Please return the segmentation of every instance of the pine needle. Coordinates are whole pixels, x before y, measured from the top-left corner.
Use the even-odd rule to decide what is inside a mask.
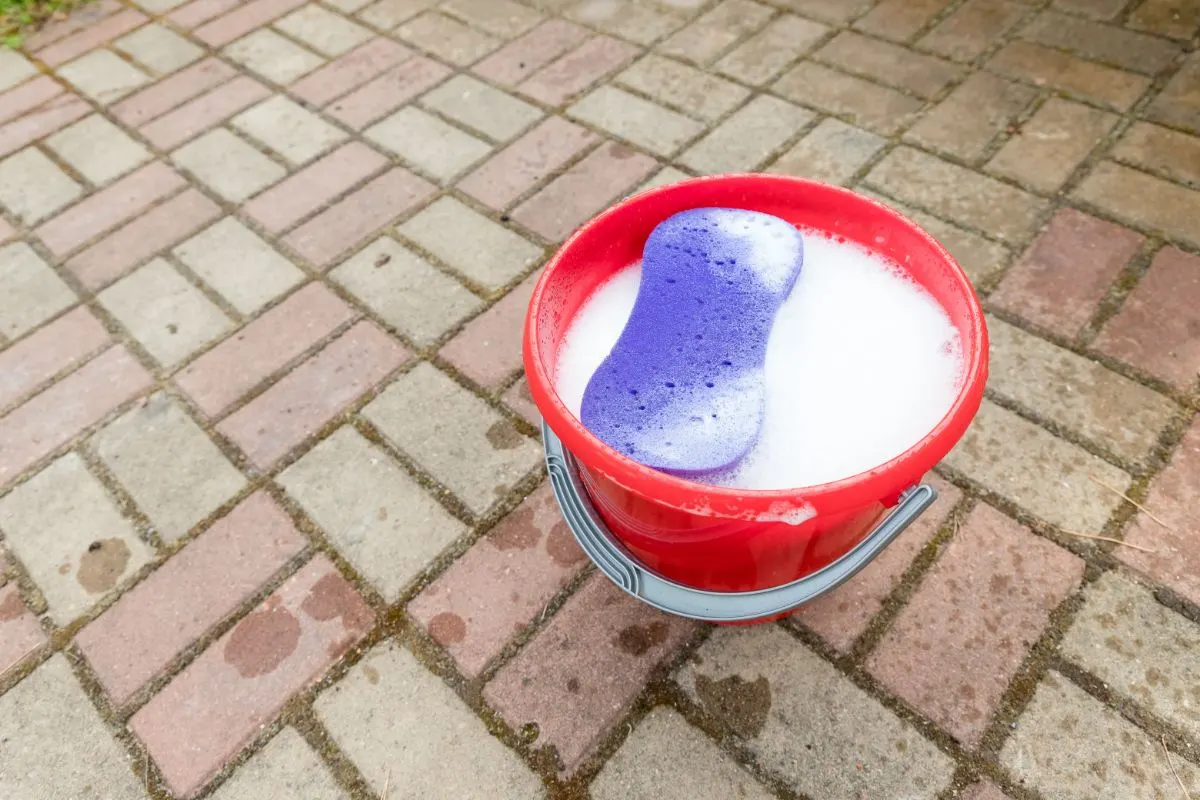
[[[1152,553],[1157,552],[1154,549],[1135,544],[1118,539],[1099,535],[1069,530],[1060,528],[1061,532],[1067,535],[1083,538],[1114,543],[1120,545],[1145,552]]]
[[[1179,786],[1185,800],[1192,800],[1191,795],[1179,774],[1176,770],[1171,757],[1170,752],[1167,746],[1165,736],[1162,736],[1160,740],[1167,763]]]
[[[1144,506],[1131,498],[1115,487],[1103,481],[1094,475],[1089,475],[1089,479],[1098,485],[1117,495],[1143,512],[1151,519],[1167,530],[1174,530],[1169,525],[1150,511]]]

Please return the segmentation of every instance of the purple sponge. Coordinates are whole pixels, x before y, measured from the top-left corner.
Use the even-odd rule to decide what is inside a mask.
[[[764,373],[767,342],[777,313],[798,278],[804,256],[801,234],[785,220],[757,212],[706,207],[676,214],[656,227],[645,245],[639,291],[631,316],[614,348],[590,379],[583,398],[580,421],[598,438],[632,459],[659,470],[697,479],[732,468],[754,445],[761,429],[765,396]]]

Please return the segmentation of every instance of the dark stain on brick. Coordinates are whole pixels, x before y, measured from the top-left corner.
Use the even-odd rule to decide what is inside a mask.
[[[349,631],[359,633],[365,632],[370,626],[373,620],[373,613],[349,583],[336,573],[329,573],[316,582],[301,605],[301,609],[310,617],[319,621],[328,621],[340,617],[344,628]]]
[[[498,450],[511,450],[521,445],[523,437],[512,424],[505,420],[501,420],[490,426],[485,435],[494,448]]]
[[[430,635],[435,641],[444,646],[458,643],[464,640],[467,628],[464,620],[458,615],[452,612],[441,612],[430,621],[428,630]]]
[[[636,657],[640,657],[654,647],[664,642],[668,636],[670,628],[668,623],[660,620],[644,625],[630,625],[621,630],[614,643],[623,651]]]
[[[272,672],[295,651],[301,634],[301,627],[295,616],[286,607],[278,606],[272,609],[257,610],[249,615],[234,628],[224,650],[224,660],[236,669],[243,678],[258,677]]]
[[[759,676],[755,681],[749,682],[736,675],[716,681],[699,673],[696,677],[696,691],[703,705],[710,713],[719,718],[740,737],[747,739],[753,738],[761,732],[766,722],[771,706],[771,693],[769,683],[765,677]]]
[[[541,531],[536,527],[534,509],[531,505],[525,504],[514,511],[498,525],[490,535],[488,539],[491,544],[499,550],[528,549],[537,545],[541,539]]]
[[[556,564],[563,567],[570,567],[585,560],[585,555],[579,547],[565,522],[561,520],[555,523],[547,537],[546,548],[547,553]]]
[[[8,621],[19,618],[25,611],[25,608],[18,593],[15,589],[7,593],[3,600],[0,600],[0,622],[4,621]]]
[[[573,694],[577,694],[580,689],[580,682],[577,678],[573,677],[568,680],[566,685],[569,692]]]
[[[113,588],[124,572],[132,554],[126,542],[117,537],[93,542],[81,556],[76,578],[79,584],[91,594],[101,594]]]

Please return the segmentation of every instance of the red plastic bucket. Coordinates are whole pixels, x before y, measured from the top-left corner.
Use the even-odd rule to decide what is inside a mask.
[[[524,331],[524,363],[531,394],[546,423],[575,459],[588,498],[613,535],[645,567],[674,582],[713,592],[743,592],[780,586],[814,572],[840,558],[862,541],[886,510],[954,447],[979,409],[987,373],[987,333],[979,301],[966,275],[941,245],[912,222],[879,203],[841,188],[795,178],[754,174],[703,177],[653,189],[623,201],[586,224],[566,242],[548,264],[533,292]],[[641,466],[604,444],[583,427],[556,395],[553,379],[560,345],[576,312],[593,291],[611,275],[639,259],[652,228],[675,213],[695,207],[731,207],[770,213],[800,226],[843,237],[890,257],[934,296],[961,334],[966,372],[960,394],[939,424],[911,449],[871,471],[824,485],[777,491],[735,489],[694,483]],[[880,386],[880,402],[886,408],[887,386]]]

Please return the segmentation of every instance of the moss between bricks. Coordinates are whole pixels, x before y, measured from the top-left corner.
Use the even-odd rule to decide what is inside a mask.
[[[90,0],[0,0],[0,45],[15,49],[21,46],[26,35],[38,29],[52,19],[62,19],[70,11],[84,4]]]

